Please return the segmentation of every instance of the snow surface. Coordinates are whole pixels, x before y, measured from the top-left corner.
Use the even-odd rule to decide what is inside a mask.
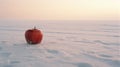
[[[119,21],[0,21],[0,67],[119,67],[120,65],[120,26]],[[44,37],[41,44],[35,45],[28,45],[25,40],[24,35],[25,31],[34,27],[35,26],[43,32],[44,36]]]

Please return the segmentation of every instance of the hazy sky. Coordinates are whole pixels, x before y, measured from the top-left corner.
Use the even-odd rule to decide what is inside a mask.
[[[0,19],[10,19],[17,20],[15,19],[24,20],[87,20],[85,19],[90,20],[109,19],[120,19],[120,0],[0,0]]]

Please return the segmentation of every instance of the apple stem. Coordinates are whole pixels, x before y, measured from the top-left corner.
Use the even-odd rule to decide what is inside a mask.
[[[36,26],[34,26],[34,29],[36,29]]]

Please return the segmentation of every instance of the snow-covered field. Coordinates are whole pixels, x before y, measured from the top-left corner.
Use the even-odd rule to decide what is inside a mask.
[[[0,67],[119,67],[120,65],[120,23],[117,21],[0,21]],[[24,35],[25,31],[34,27],[35,26],[43,32],[44,36],[44,37],[41,44],[35,45],[28,45],[25,40]]]

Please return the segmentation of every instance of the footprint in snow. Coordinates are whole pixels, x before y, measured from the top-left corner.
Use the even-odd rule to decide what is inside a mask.
[[[13,65],[9,64],[5,65],[7,64],[3,65],[0,65],[0,67],[15,67]]]
[[[20,61],[10,61],[11,65],[12,64],[20,63]]]
[[[4,52],[6,53],[0,53],[0,56],[4,57],[8,57],[12,54],[10,53]]]
[[[58,54],[59,52],[60,51],[54,50],[49,50],[48,48],[47,52],[54,54]]]
[[[113,56],[102,54],[100,54],[101,57],[110,58]]]
[[[87,63],[75,63],[77,64],[73,64],[76,65],[78,67],[92,67],[92,65]]]

